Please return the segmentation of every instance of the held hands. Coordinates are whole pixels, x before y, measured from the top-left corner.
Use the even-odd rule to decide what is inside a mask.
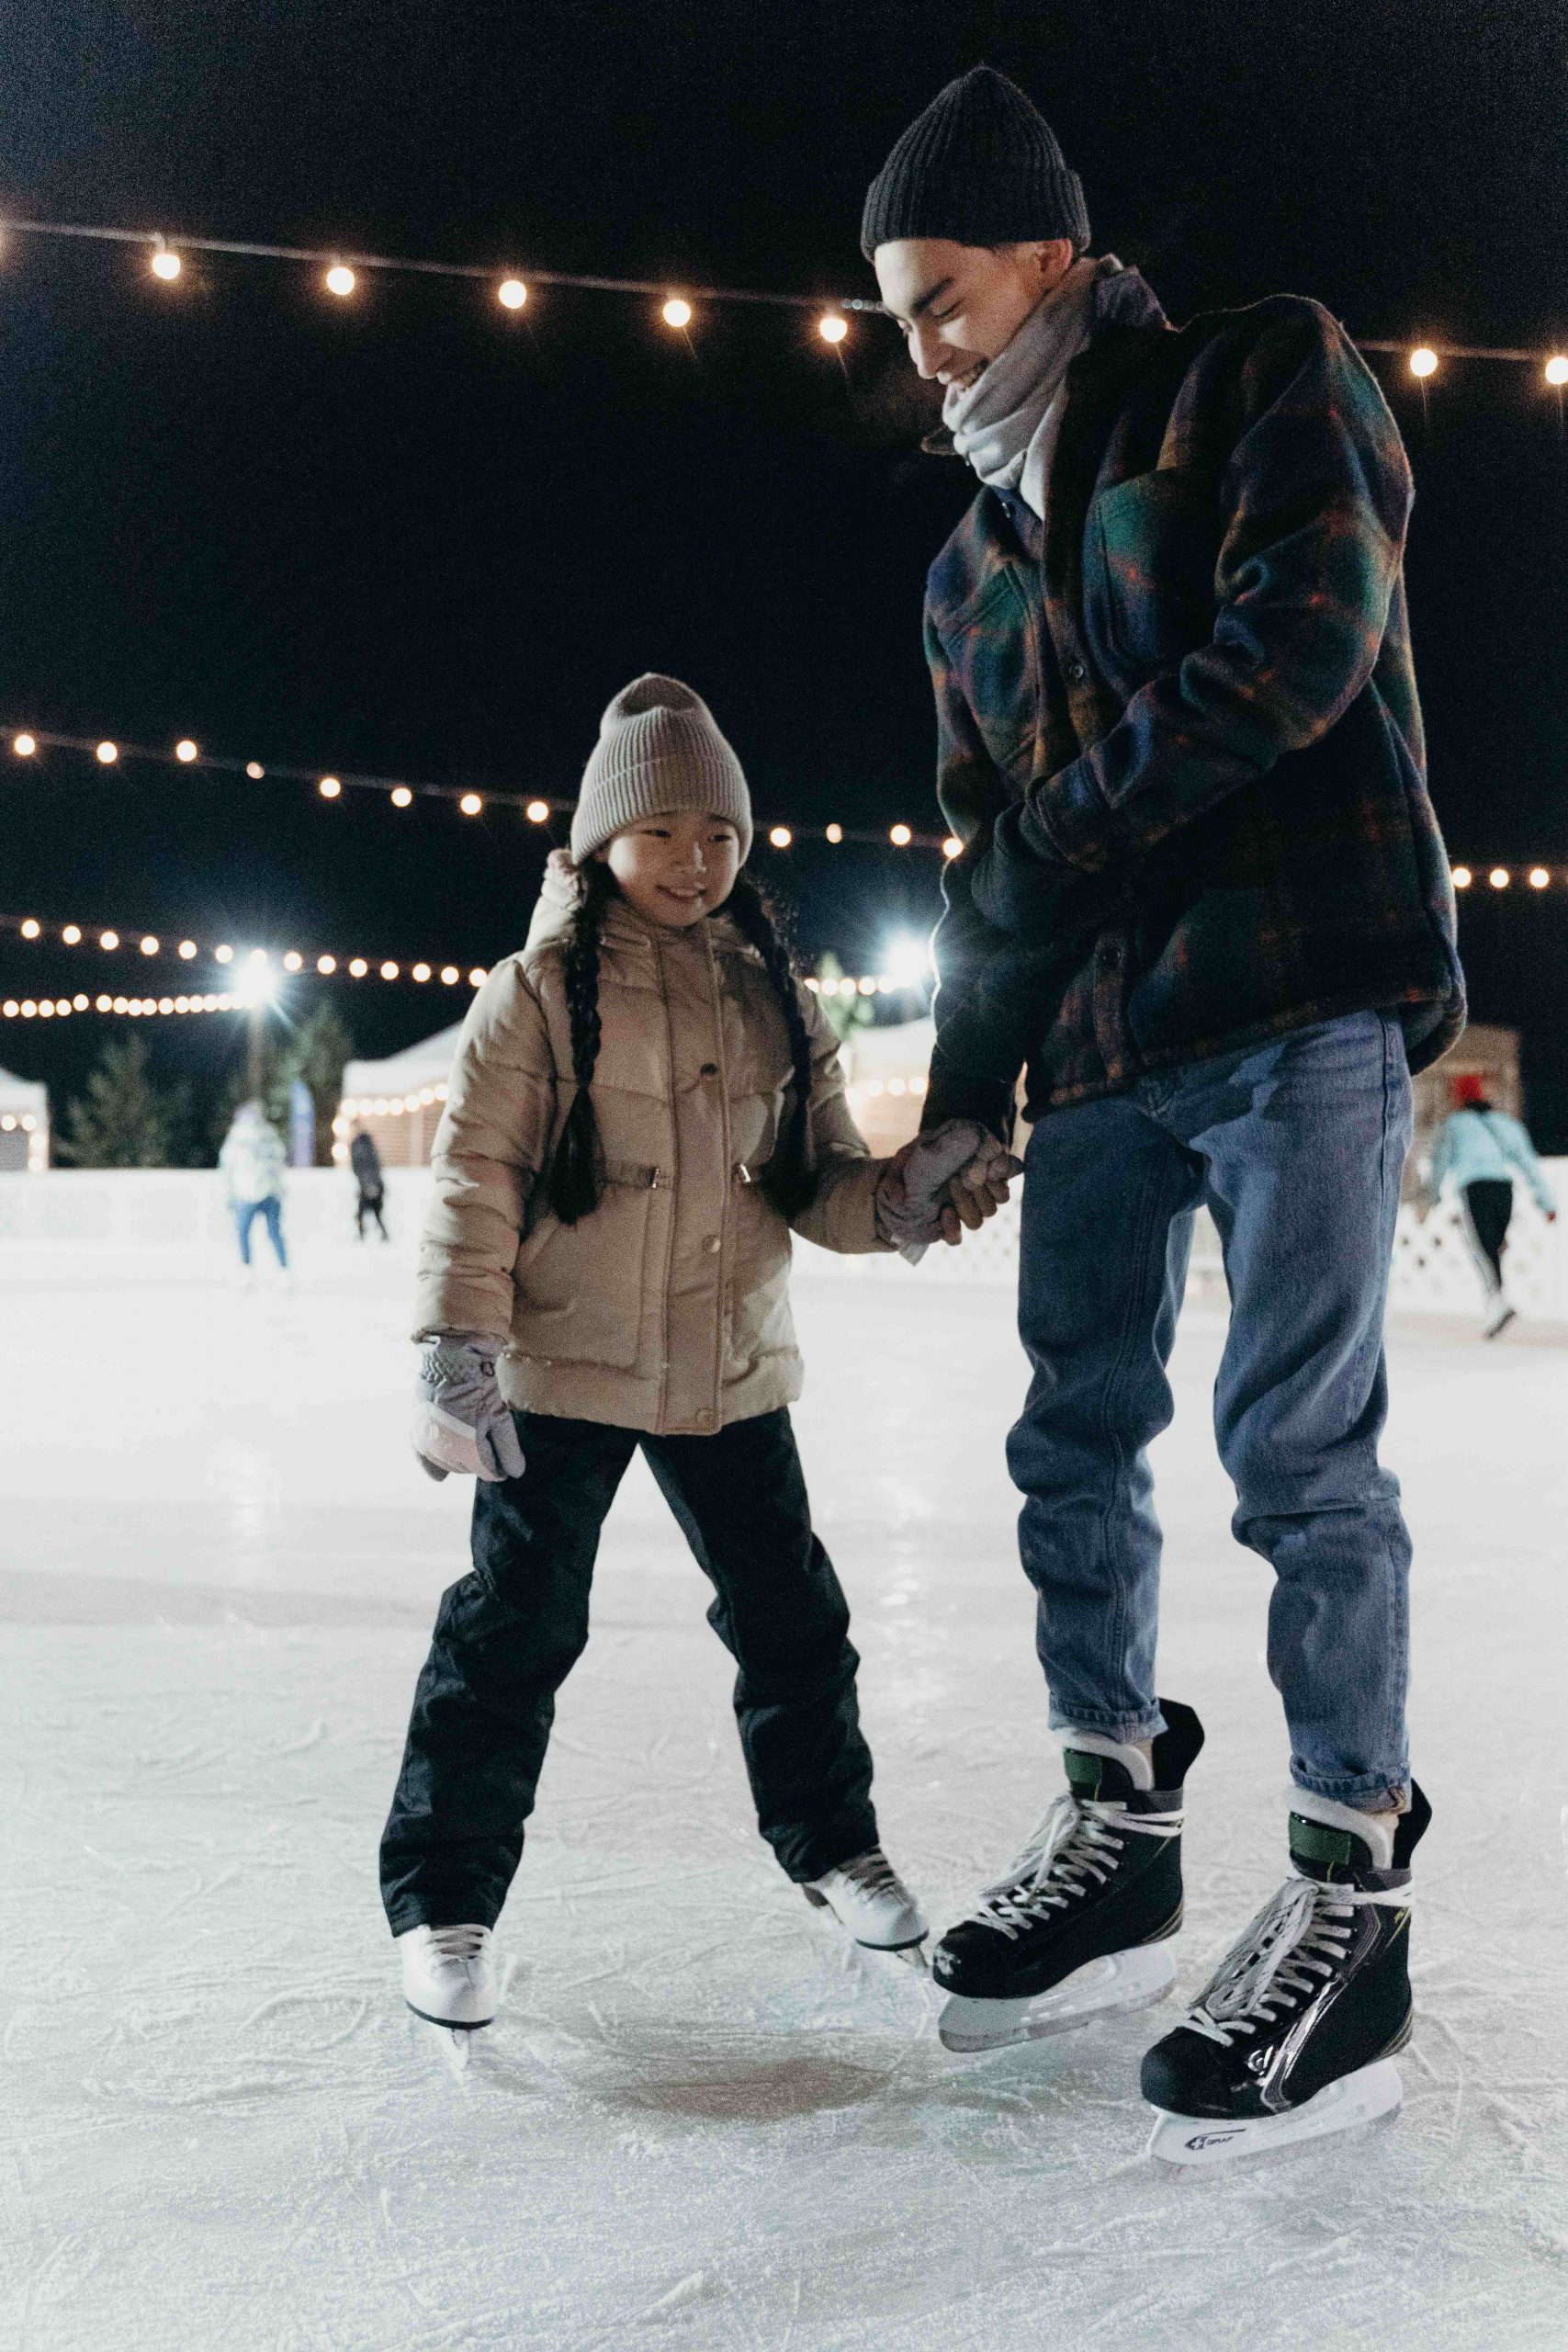
[[[878,1234],[913,1258],[937,1238],[956,1246],[964,1229],[976,1230],[1009,1199],[1010,1178],[1021,1172],[1021,1164],[987,1130],[975,1121],[952,1119],[904,1147],[887,1164],[876,1193]]]
[[[412,1442],[428,1476],[439,1481],[454,1472],[494,1483],[521,1476],[525,1465],[513,1419],[499,1390],[494,1365],[503,1342],[491,1337],[469,1334],[439,1334],[426,1341],[416,1379]]]

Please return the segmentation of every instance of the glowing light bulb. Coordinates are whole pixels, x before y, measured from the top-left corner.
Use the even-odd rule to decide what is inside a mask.
[[[497,289],[497,299],[502,307],[513,311],[520,311],[525,304],[527,298],[527,287],[522,280],[514,277],[508,277],[501,283]]]
[[[284,968],[291,972],[297,972],[302,968],[303,959],[299,951],[290,950],[286,953],[283,958]]]
[[[475,967],[468,974],[470,986],[477,989],[482,986],[488,975],[484,967]]]
[[[161,944],[158,938],[152,935],[144,935],[140,943],[141,951],[144,956],[154,956],[160,953]]]
[[[944,839],[942,845],[942,853],[945,859],[951,861],[961,855],[964,845],[958,836],[950,835]]]
[[[769,841],[773,846],[781,850],[787,849],[792,843],[794,836],[790,828],[784,825],[775,825],[769,831]]]
[[[198,758],[198,747],[192,739],[184,739],[175,745],[175,757],[183,763],[190,763]]]
[[[72,1001],[73,1010],[79,1012],[88,1010],[90,1001],[85,993],[77,993]]]
[[[848,333],[848,322],[838,312],[827,312],[819,319],[818,331],[821,338],[830,345],[837,345],[842,343]]]
[[[13,750],[17,756],[27,758],[34,755],[37,750],[36,739],[30,733],[21,732],[14,738]]]
[[[182,261],[177,254],[164,247],[160,247],[152,255],[150,266],[153,275],[163,281],[171,283],[178,278],[182,271]]]
[[[390,795],[391,803],[395,808],[405,808],[412,805],[413,796],[411,789],[405,786],[397,786]]]
[[[826,827],[826,838],[829,842],[834,844],[841,843],[843,837],[843,827],[835,821]]]
[[[259,762],[253,761],[246,763],[245,775],[253,780],[262,780],[265,774],[265,767]]]
[[[1511,877],[1508,870],[1499,866],[1491,870],[1488,878],[1491,887],[1499,891],[1509,887]]]
[[[481,796],[471,792],[463,795],[459,801],[459,808],[464,815],[471,817],[476,816],[481,812],[483,805]]]
[[[543,824],[548,820],[550,810],[547,802],[536,799],[528,802],[525,813],[529,821],[537,824]]]
[[[1472,881],[1472,872],[1467,866],[1461,865],[1452,869],[1451,878],[1455,888],[1461,890],[1469,888]]]
[[[330,800],[341,797],[343,787],[339,779],[332,775],[326,775],[320,779],[318,789],[320,796]]]
[[[894,845],[902,847],[909,844],[912,839],[911,829],[906,824],[900,823],[895,825],[890,829],[889,839]]]
[[[182,960],[189,961],[194,959],[197,953],[196,943],[188,939],[180,942],[177,950],[178,955]]]
[[[1409,361],[1410,372],[1419,379],[1429,379],[1438,369],[1438,360],[1437,353],[1428,346],[1422,345],[1412,352]]]
[[[1568,383],[1568,356],[1554,354],[1545,364],[1544,372],[1545,382],[1553,387],[1560,387]]]
[[[355,272],[348,266],[339,264],[329,268],[324,277],[326,289],[340,299],[345,299],[355,292],[356,281]]]
[[[94,1001],[94,1009],[102,1013],[110,1012],[113,1008],[113,1000],[107,994],[100,994]]]
[[[103,741],[96,745],[96,756],[99,763],[106,765],[113,764],[118,757],[118,746],[109,741]]]
[[[1537,889],[1545,889],[1549,885],[1551,876],[1548,869],[1538,866],[1531,869],[1528,877],[1530,888]]]
[[[351,960],[348,967],[349,974],[356,978],[365,977],[369,967],[365,959],[356,957]]]
[[[336,958],[330,955],[323,955],[318,957],[316,967],[318,973],[323,976],[330,976],[335,972],[337,967]]]
[[[455,985],[458,980],[460,976],[457,967],[448,966],[441,968],[440,977],[443,985]]]
[[[234,953],[232,946],[225,944],[218,945],[214,952],[215,961],[221,966],[226,966],[232,961]]]
[[[385,981],[396,980],[400,975],[400,967],[397,963],[389,960],[382,963],[379,967],[379,976]]]
[[[68,924],[62,929],[62,937],[63,944],[73,945],[80,943],[82,936],[81,928],[73,924]]]
[[[119,944],[119,936],[118,933],[110,929],[105,931],[100,934],[99,943],[101,948],[107,951],[117,949]]]
[[[37,939],[40,934],[41,926],[36,919],[27,919],[20,924],[21,935],[24,939]]]
[[[418,963],[412,967],[412,977],[416,983],[426,983],[431,978],[431,967],[426,963]]]
[[[673,296],[664,303],[661,314],[665,323],[674,330],[683,329],[691,323],[693,313],[691,305],[682,298]]]

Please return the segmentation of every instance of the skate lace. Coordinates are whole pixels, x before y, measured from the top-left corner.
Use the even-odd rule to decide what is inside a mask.
[[[1118,1804],[1078,1798],[1068,1792],[1057,1795],[1013,1861],[1005,1877],[984,1890],[970,1920],[998,1930],[1010,1940],[1054,1909],[1065,1909],[1071,1900],[1089,1894],[1092,1882],[1104,1885],[1114,1872],[1126,1845],[1126,1833],[1168,1837],[1181,1827],[1180,1813],[1132,1815]]]
[[[839,1866],[839,1874],[849,1880],[868,1894],[901,1894],[903,1891],[896,1873],[881,1849],[874,1848]]]
[[[468,1962],[481,1952],[490,1931],[486,1928],[471,1923],[431,1928],[429,1932],[431,1945],[435,1954],[445,1962]]]
[[[1261,1910],[1220,1964],[1184,2021],[1188,2028],[1227,2048],[1235,2035],[1255,2032],[1260,2025],[1273,2026],[1280,2012],[1296,2007],[1303,1997],[1314,1996],[1348,1958],[1357,1907],[1407,1905],[1409,1889],[1369,1891],[1292,1877]]]

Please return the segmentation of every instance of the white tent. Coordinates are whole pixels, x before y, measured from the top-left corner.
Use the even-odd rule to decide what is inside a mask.
[[[457,1022],[393,1056],[378,1060],[354,1060],[344,1067],[343,1097],[334,1124],[333,1160],[347,1159],[349,1137],[359,1127],[372,1135],[384,1165],[426,1165],[463,1023]]]
[[[49,1165],[50,1117],[48,1089],[42,1082],[27,1080],[0,1069],[0,1172],[38,1172]]]

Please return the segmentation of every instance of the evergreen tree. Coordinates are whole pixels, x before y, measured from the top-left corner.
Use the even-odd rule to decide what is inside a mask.
[[[297,1077],[305,1084],[315,1109],[315,1161],[318,1166],[332,1165],[332,1123],[342,1097],[344,1070],[354,1051],[354,1040],[330,1001],[322,1001],[286,1043],[282,1057],[285,1097],[289,1084]]]
[[[179,1164],[188,1106],[188,1090],[183,1085],[162,1087],[149,1075],[147,1045],[140,1035],[133,1035],[107,1043],[95,1069],[89,1074],[85,1092],[71,1102],[54,1138],[55,1155],[82,1168],[154,1168]]]

